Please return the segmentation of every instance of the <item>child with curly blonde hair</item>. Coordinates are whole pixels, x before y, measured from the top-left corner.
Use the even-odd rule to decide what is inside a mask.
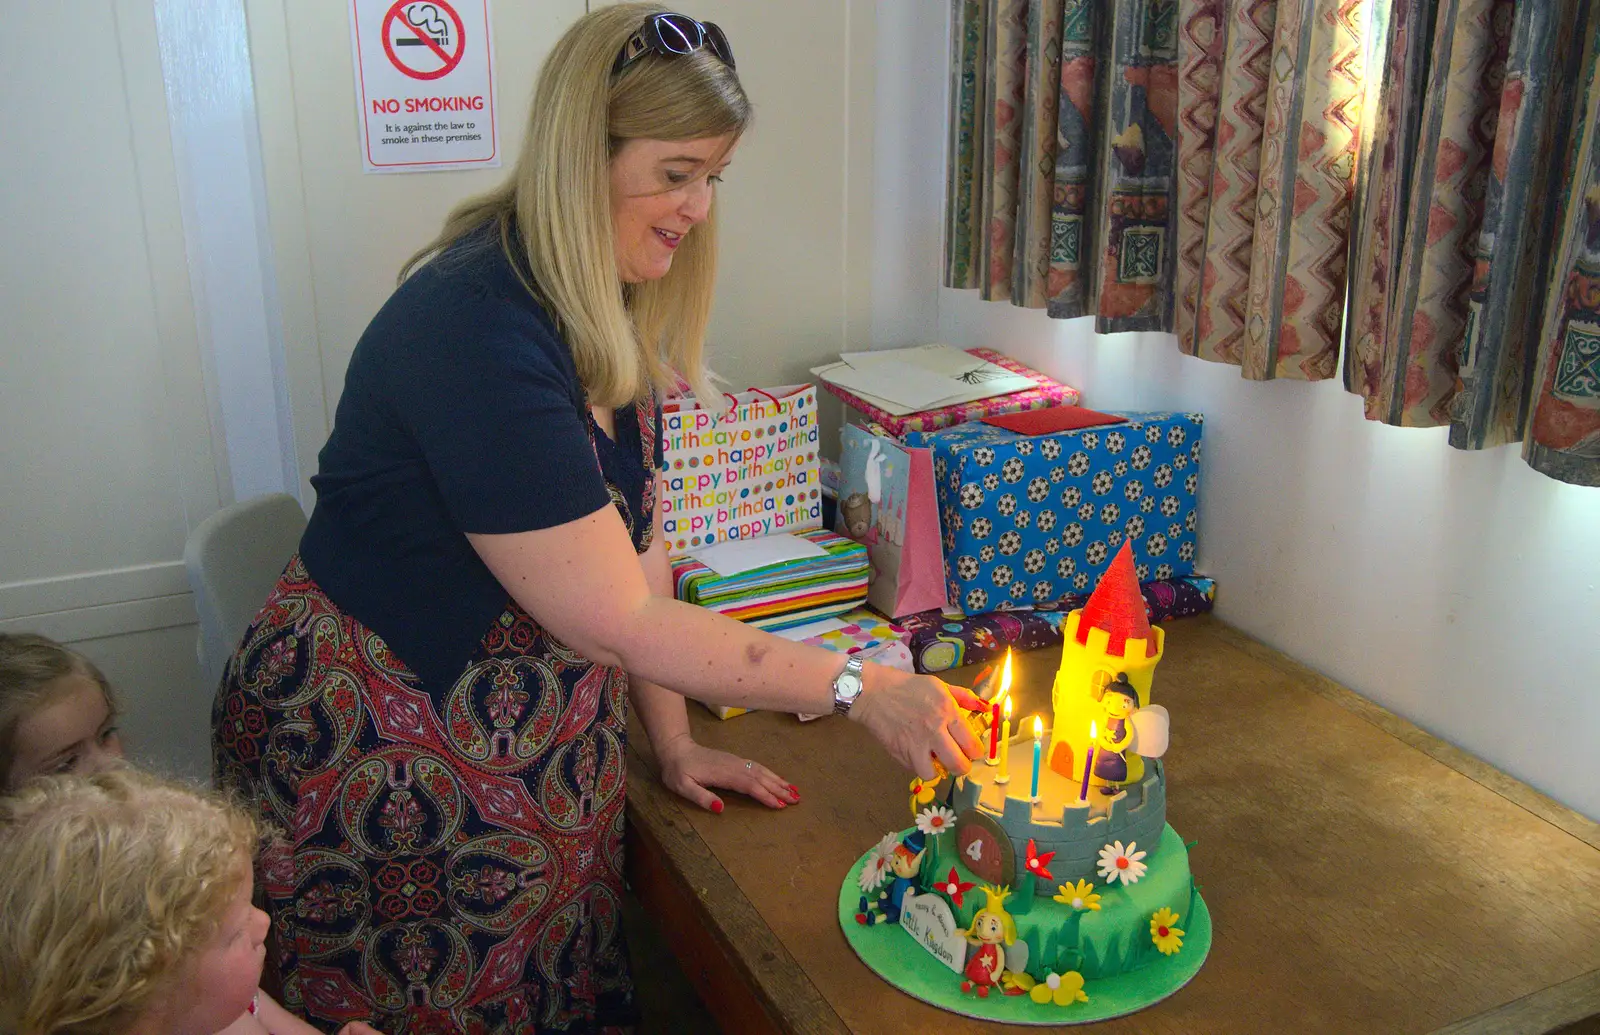
[[[269,920],[251,904],[253,857],[260,838],[255,821],[242,810],[206,794],[130,769],[118,769],[96,774],[40,777],[0,801],[0,1035],[317,1035],[315,1029],[291,1015],[258,988]],[[378,1035],[368,1026],[354,1021],[340,1035]]]
[[[0,633],[0,794],[14,790],[34,776],[58,772],[96,772],[120,763],[123,752],[116,724],[118,711],[116,699],[104,675],[89,659],[42,635]]]

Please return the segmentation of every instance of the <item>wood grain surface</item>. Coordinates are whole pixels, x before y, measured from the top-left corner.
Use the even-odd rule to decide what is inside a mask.
[[[1600,998],[1600,827],[1208,616],[1173,622],[1151,699],[1172,711],[1173,733],[1168,755],[1169,821],[1193,847],[1190,859],[1216,929],[1211,955],[1195,981],[1163,1004],[1094,1029],[1117,1033],[1304,1032],[1490,1033],[1581,1031]],[[680,901],[670,923],[681,928],[698,918],[722,961],[702,944],[684,970],[720,968],[748,986],[766,1011],[766,1021],[725,1030],[977,1033],[992,1027],[936,1010],[894,990],[861,965],[838,929],[836,898],[841,879],[859,855],[885,833],[910,824],[908,779],[857,724],[833,717],[802,725],[786,714],[754,713],[723,722],[690,705],[697,739],[764,762],[801,789],[802,804],[777,813],[732,796],[720,817],[690,807],[656,785],[643,736],[635,725],[629,808],[630,846],[664,889],[673,874],[703,889]],[[1018,718],[1046,709],[1058,649],[1017,655]]]

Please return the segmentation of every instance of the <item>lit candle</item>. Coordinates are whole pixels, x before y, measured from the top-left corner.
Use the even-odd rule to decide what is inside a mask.
[[[999,692],[993,699],[991,719],[990,745],[986,764],[992,766],[999,765],[999,747],[1001,739],[1002,707],[1002,700],[1008,696],[1011,682],[1011,652],[1008,648],[1002,672]]]
[[[1042,753],[1042,745],[1043,727],[1041,718],[1036,715],[1034,723],[1034,748],[1030,797],[1036,804],[1039,799],[1039,784]]]
[[[1097,730],[1096,724],[1091,720],[1089,745],[1087,753],[1080,795],[1080,802],[1086,802],[1087,800],[1090,778],[1092,772]]]
[[[1009,742],[1011,735],[1012,699],[1008,696],[1004,699],[1000,752],[999,772],[995,782],[1000,785],[1009,782]]]

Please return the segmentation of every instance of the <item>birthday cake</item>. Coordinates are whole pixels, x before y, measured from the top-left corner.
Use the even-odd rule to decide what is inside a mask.
[[[871,969],[910,995],[969,1016],[1022,1024],[1061,1024],[1099,1020],[1138,1010],[1170,995],[1194,976],[1210,947],[1210,918],[1190,872],[1188,847],[1166,822],[1166,755],[1170,719],[1166,709],[1150,700],[1153,675],[1164,651],[1164,633],[1146,618],[1131,554],[1125,544],[1087,602],[1065,621],[1062,660],[1052,686],[1050,713],[1012,722],[1008,663],[983,692],[992,703],[973,723],[989,753],[967,776],[911,785],[912,827],[886,835],[855,864],[840,890],[840,919],[847,938]]]

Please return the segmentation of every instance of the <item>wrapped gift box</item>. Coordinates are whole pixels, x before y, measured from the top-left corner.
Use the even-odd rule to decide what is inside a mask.
[[[989,662],[1009,648],[1022,651],[1058,644],[1063,640],[1062,627],[1067,614],[1087,602],[1089,592],[1075,593],[1053,604],[967,616],[947,614],[936,609],[903,618],[906,638],[917,672],[934,673],[965,665]],[[1215,601],[1216,581],[1204,576],[1183,576],[1140,584],[1151,622],[1158,623],[1211,611]]]
[[[865,659],[909,672],[915,671],[910,648],[903,641],[906,631],[904,627],[867,608],[861,608],[837,617],[843,625],[815,635],[800,638],[799,642],[848,655],[860,655]],[[823,715],[801,713],[798,717],[803,721],[810,721]],[[805,630],[796,630],[790,635],[796,635]]]
[[[1140,582],[1193,574],[1196,551],[1203,415],[1196,413],[1139,413],[1114,411],[1127,422],[1029,437],[979,422],[905,436],[908,445],[932,448],[939,499],[950,604],[975,615],[1007,605],[1044,604],[1091,589],[1125,539],[1130,541]]]
[[[823,387],[896,438],[904,438],[909,432],[927,432],[990,416],[1077,404],[1081,395],[1078,391],[993,350],[985,348],[973,348],[964,351],[1034,380],[1037,387],[1006,395],[950,405],[932,410],[905,415],[891,414],[840,387],[824,382]]]
[[[907,629],[865,606],[840,615],[834,620],[844,625],[800,640],[804,644],[816,646],[846,654],[853,654],[904,638]]]
[[[825,529],[794,534],[823,548],[825,556],[767,565],[732,575],[721,575],[690,555],[673,558],[672,565],[676,594],[680,600],[699,605],[769,631],[803,625],[839,615],[861,605],[866,598],[869,567],[865,546]]]

